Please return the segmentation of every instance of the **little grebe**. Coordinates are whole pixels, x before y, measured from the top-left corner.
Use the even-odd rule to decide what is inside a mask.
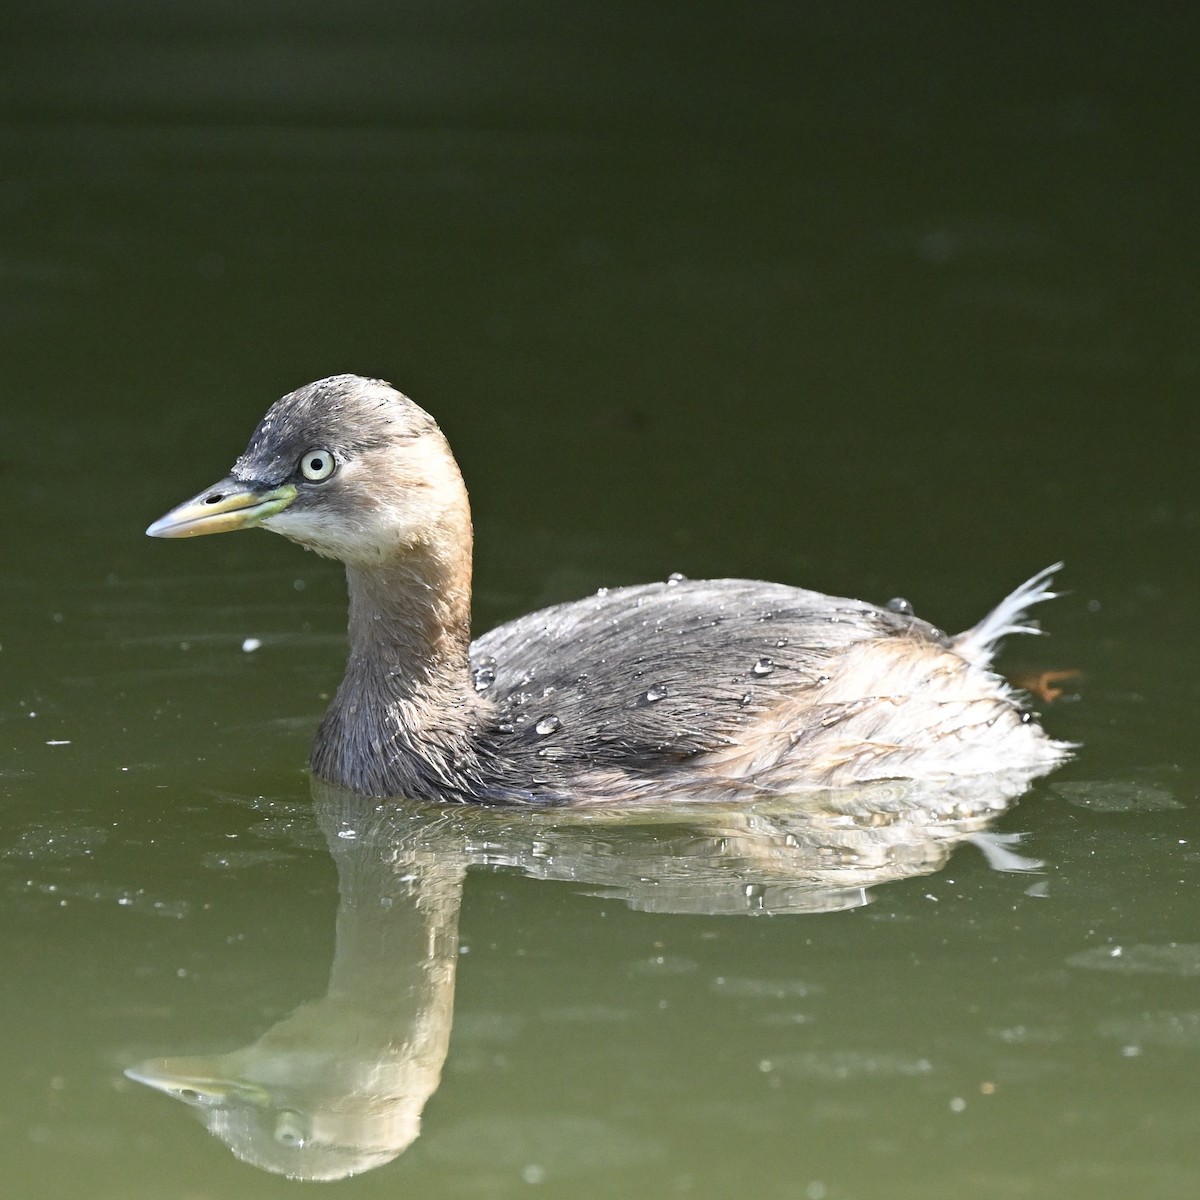
[[[273,404],[227,478],[171,511],[146,530],[153,537],[188,537],[262,525],[347,566],[350,653],[346,674],[317,732],[310,763],[316,777],[360,794],[441,801],[541,804],[659,798],[729,798],[890,778],[931,780],[996,773],[1043,774],[1067,756],[1069,746],[1048,737],[1011,687],[989,667],[999,641],[1008,633],[1037,631],[1023,620],[1028,607],[1051,597],[1052,566],[1020,586],[975,627],[949,637],[896,600],[883,607],[778,584],[743,580],[685,580],[611,589],[521,617],[470,642],[472,528],[466,488],[445,438],[429,414],[384,382],[343,374],[298,389]]]

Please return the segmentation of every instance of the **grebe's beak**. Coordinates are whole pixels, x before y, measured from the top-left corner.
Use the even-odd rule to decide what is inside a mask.
[[[287,484],[276,487],[258,487],[231,476],[174,508],[147,528],[146,533],[152,537],[179,538],[221,533],[256,526],[287,508],[296,499],[297,491],[295,485]]]

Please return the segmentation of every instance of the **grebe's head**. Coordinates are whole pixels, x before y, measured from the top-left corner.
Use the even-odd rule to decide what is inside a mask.
[[[146,530],[154,537],[188,537],[258,526],[273,530],[320,554],[368,568],[401,558],[413,548],[449,539],[470,542],[466,490],[443,434],[427,413],[387,383],[347,374],[311,383],[281,398],[268,411],[228,477],[168,512]]]

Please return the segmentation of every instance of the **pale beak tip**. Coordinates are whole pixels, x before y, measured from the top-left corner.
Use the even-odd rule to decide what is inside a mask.
[[[147,536],[158,538],[167,537],[171,536],[171,522],[168,517],[162,517],[152,523],[146,528],[145,532]]]

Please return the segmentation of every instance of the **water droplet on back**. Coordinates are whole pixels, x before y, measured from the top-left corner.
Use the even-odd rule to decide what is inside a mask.
[[[471,671],[471,676],[474,689],[477,693],[483,692],[495,682],[496,676],[496,658],[489,656],[484,656],[477,660]]]
[[[561,727],[561,723],[558,717],[552,714],[548,714],[540,719],[535,726],[535,732],[540,736],[544,736],[549,735],[557,731]]]
[[[772,659],[768,657],[762,657],[755,662],[751,669],[751,673],[757,676],[764,676],[768,675],[775,669],[775,665]]]
[[[673,572],[668,577],[666,582],[668,586],[676,586],[681,582],[686,581],[687,577],[683,574],[678,572]]]
[[[888,601],[884,607],[888,611],[899,615],[910,616],[914,615],[914,610],[911,602],[904,598],[900,597],[894,597]]]
[[[646,691],[642,693],[639,699],[639,703],[648,704],[655,703],[665,698],[669,691],[663,683],[657,683],[650,686]]]

